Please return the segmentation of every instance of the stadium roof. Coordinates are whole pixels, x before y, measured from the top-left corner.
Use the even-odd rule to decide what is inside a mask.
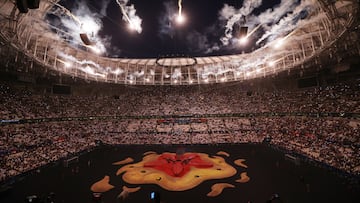
[[[359,2],[355,0],[336,1],[318,0],[307,0],[301,2],[312,8],[303,19],[296,21],[295,26],[283,35],[269,41],[251,52],[231,55],[199,57],[193,56],[177,56],[171,55],[154,58],[114,58],[106,57],[96,54],[98,47],[79,37],[80,41],[76,46],[61,34],[61,30],[51,25],[46,18],[49,13],[56,13],[60,16],[72,16],[71,12],[59,4],[57,0],[41,0],[39,9],[31,9],[26,13],[20,13],[15,0],[4,0],[0,5],[0,20],[1,56],[7,65],[14,58],[9,55],[16,55],[15,60],[19,60],[17,56],[22,53],[27,59],[24,64],[35,63],[40,64],[48,70],[84,79],[114,83],[136,85],[184,85],[218,83],[234,81],[240,81],[273,75],[283,71],[289,71],[296,68],[306,68],[307,66],[320,65],[323,61],[332,60],[339,62],[341,58],[350,55],[359,55]],[[257,27],[249,28],[248,38],[251,33]]]

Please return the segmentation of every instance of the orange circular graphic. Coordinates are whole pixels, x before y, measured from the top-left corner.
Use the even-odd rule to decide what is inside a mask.
[[[219,180],[231,177],[238,173],[237,171],[232,165],[228,164],[224,158],[220,156],[213,156],[203,153],[176,153],[166,152],[158,155],[156,152],[147,152],[143,154],[142,162],[133,163],[133,158],[127,158],[121,161],[113,163],[113,165],[121,165],[126,164],[116,171],[116,176],[122,175],[122,178],[126,183],[134,185],[151,184],[156,184],[166,190],[173,191],[183,191],[191,189],[198,186],[203,182],[209,180]],[[211,191],[206,195],[209,197],[219,196],[225,188],[234,188],[235,186],[229,183],[217,183],[212,186]],[[245,172],[241,172],[240,179],[236,179],[235,183],[247,183],[250,179]],[[235,166],[241,166],[243,169],[248,167],[244,163],[246,159],[239,159],[235,161]],[[223,151],[221,151],[216,154],[227,157],[231,155]],[[123,198],[129,194],[129,191],[125,190],[119,195]],[[130,192],[137,192],[140,188],[139,186],[137,189]],[[99,181],[100,183],[105,181]],[[127,188],[125,185],[123,188]]]

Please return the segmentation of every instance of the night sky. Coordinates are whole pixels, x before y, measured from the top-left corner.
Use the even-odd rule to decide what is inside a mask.
[[[155,58],[161,56],[206,56],[236,54],[252,51],[262,45],[254,42],[266,32],[261,28],[255,35],[256,39],[251,39],[248,44],[241,46],[232,39],[229,44],[224,44],[220,39],[224,36],[227,20],[220,17],[220,12],[226,4],[240,10],[243,6],[243,0],[182,0],[182,13],[186,18],[186,22],[181,25],[176,24],[175,19],[169,19],[172,15],[176,15],[178,11],[178,0],[128,0],[127,5],[133,4],[136,11],[136,15],[142,19],[141,26],[143,30],[139,33],[128,28],[128,23],[123,19],[123,15],[119,6],[115,0],[87,0],[77,1],[63,0],[58,3],[69,9],[76,17],[77,11],[87,7],[89,15],[99,20],[102,28],[96,33],[98,38],[106,41],[104,44],[106,51],[101,55],[111,57],[136,58]],[[272,7],[278,7],[285,2],[293,2],[293,4],[299,4],[300,0],[248,0],[249,2],[256,1],[261,2],[261,5],[252,9],[248,16],[257,16],[265,12],[272,11]],[[236,22],[231,33],[235,40],[239,32],[239,27],[244,26],[249,26],[249,31],[257,25],[256,23],[247,23],[247,16],[243,16],[240,20]],[[49,16],[50,24],[70,32],[59,19]],[[280,22],[277,18],[275,21],[267,24],[269,26],[274,23]],[[291,13],[289,9],[283,15]]]

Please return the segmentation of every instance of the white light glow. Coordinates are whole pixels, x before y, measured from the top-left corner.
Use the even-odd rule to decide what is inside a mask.
[[[270,61],[269,63],[268,61],[268,66],[272,67],[276,64],[275,63],[274,61]]]
[[[81,30],[86,33],[91,33],[91,36],[93,33],[97,33],[101,28],[101,26],[95,21],[90,18],[82,18]]]
[[[135,31],[135,26],[133,24],[129,23],[128,25],[128,29],[132,31]]]
[[[141,21],[135,19],[131,21],[130,21],[128,25],[128,28],[132,31],[137,31],[139,34],[142,30],[141,25]]]
[[[243,37],[239,39],[239,43],[242,45],[244,45],[248,43],[248,37]]]
[[[87,47],[93,52],[96,54],[101,54],[102,52],[98,47],[94,46],[85,46]]]
[[[182,15],[178,15],[176,18],[176,22],[179,24],[184,24],[186,20],[184,16]]]
[[[284,45],[285,41],[284,39],[280,39],[276,41],[274,47],[275,49],[279,49],[280,48]]]
[[[177,23],[179,24],[183,24],[185,20],[184,16],[182,14],[182,0],[178,0],[178,16],[176,18]]]
[[[67,62],[64,62],[64,67],[69,68],[71,67],[71,63]]]
[[[116,75],[120,75],[119,74],[123,73],[123,70],[119,69],[117,69],[114,71],[112,72]]]
[[[95,75],[95,71],[89,66],[86,66],[86,67],[82,69],[85,73],[92,75]]]
[[[72,63],[58,59],[59,62],[63,63],[64,67],[66,68],[70,68],[72,65]]]

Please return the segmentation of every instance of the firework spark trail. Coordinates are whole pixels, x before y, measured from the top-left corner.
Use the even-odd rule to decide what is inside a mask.
[[[258,26],[254,28],[251,32],[246,35],[246,39],[247,38],[257,31],[262,25],[263,24],[259,24]]]
[[[178,9],[178,14],[181,18],[182,14],[182,0],[179,0],[178,3],[179,11]]]
[[[123,15],[126,19],[127,22],[131,24],[132,24],[132,23],[129,17],[126,12],[124,7],[121,3],[120,0],[116,0],[116,1],[120,8]]]
[[[67,15],[75,21],[81,26],[82,24],[80,20],[67,9],[61,5],[57,3],[55,5],[61,8],[65,13]]]
[[[123,15],[123,19],[129,23],[130,28],[135,30],[139,33],[143,32],[142,31],[141,25],[142,19],[140,19],[140,17],[136,15],[136,10],[134,7],[134,5],[127,6],[127,3],[130,1],[128,0],[116,0],[116,1],[120,8]]]

